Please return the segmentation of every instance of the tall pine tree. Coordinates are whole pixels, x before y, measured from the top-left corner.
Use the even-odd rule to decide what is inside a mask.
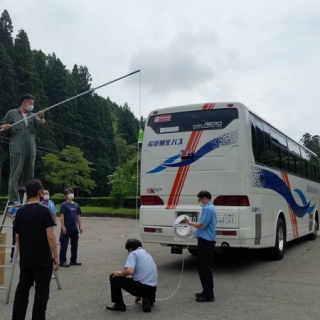
[[[13,29],[12,22],[9,14],[7,10],[4,10],[0,18],[0,43],[2,43],[9,57],[12,57],[14,52],[13,47],[13,36],[12,38]]]
[[[114,134],[111,119],[108,112],[106,112],[106,106],[103,101],[96,96],[88,93],[78,98],[77,104],[79,116],[81,117],[81,123],[86,129],[83,144],[84,156],[93,163],[93,168],[96,170],[92,172],[92,177],[95,181],[97,185],[96,191],[93,192],[94,195],[106,195],[110,192],[107,177],[113,171],[116,164],[116,151],[114,145]],[[91,76],[87,68],[83,66],[78,67],[76,64],[72,71],[73,80],[76,85],[77,93],[78,95],[91,89]],[[109,130],[104,130],[106,125]]]
[[[39,75],[37,72],[34,61],[34,55],[31,50],[28,36],[24,30],[20,30],[15,38],[14,49],[14,60],[15,68],[19,83],[18,90],[19,95],[29,93],[35,96],[35,112],[42,110],[48,107],[48,99],[45,94],[44,87]],[[45,127],[40,126],[36,138],[38,154],[35,167],[35,176],[37,177],[42,176],[43,165],[42,163],[41,156],[55,148],[56,144],[52,123],[52,119],[51,115],[47,113],[45,117],[48,123],[49,124]]]
[[[14,78],[14,71],[11,59],[8,56],[6,52],[2,43],[0,43],[0,62],[1,60],[0,69],[0,119],[2,119],[10,108],[15,105],[14,103],[16,98]],[[7,189],[7,183],[3,183],[4,181],[8,181],[9,172],[5,169],[9,167],[9,158],[8,147],[10,135],[4,131],[1,136],[0,151],[0,190]]]
[[[78,134],[78,131],[82,131],[81,120],[78,114],[77,103],[76,99],[71,101],[57,106],[48,111],[52,116],[54,120],[52,124],[56,140],[57,149],[61,151],[63,149],[68,145],[75,146],[81,148],[82,146],[82,136]],[[76,95],[76,89],[72,77],[63,64],[60,59],[57,58],[55,54],[47,56],[47,65],[44,77],[45,91],[49,101],[49,105],[52,106],[60,103]]]
[[[134,116],[127,103],[125,103],[121,110],[119,117],[118,124],[118,133],[121,133],[123,137],[127,142],[129,144],[137,143],[138,135],[139,122],[138,121]]]

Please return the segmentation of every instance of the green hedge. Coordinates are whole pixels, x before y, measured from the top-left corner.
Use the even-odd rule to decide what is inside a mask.
[[[103,207],[112,207],[113,202],[111,197],[75,197],[75,202],[76,202],[81,206]],[[136,208],[136,197],[127,197],[123,199],[122,200],[122,207],[127,208]],[[52,201],[56,204],[60,204],[65,201],[63,194],[56,194],[51,197]],[[2,210],[0,210],[0,213],[4,210],[7,202],[8,197],[0,197],[0,203]],[[140,199],[138,196],[138,207],[140,207]]]
[[[1,207],[0,213],[2,213],[5,209],[7,203],[8,197],[0,197],[0,207],[1,205],[0,209]]]
[[[76,202],[81,206],[106,207],[112,207],[115,200],[111,197],[75,197],[75,202]],[[126,197],[120,202],[122,203],[122,207],[127,208],[136,208],[136,197]],[[59,204],[65,201],[63,194],[56,194],[51,197],[51,198],[55,203]],[[140,197],[138,197],[138,207],[140,207]]]
[[[137,198],[135,197],[128,197],[124,198],[124,199],[122,207],[127,208],[136,208],[136,202]],[[140,206],[140,197],[138,197],[138,209]]]

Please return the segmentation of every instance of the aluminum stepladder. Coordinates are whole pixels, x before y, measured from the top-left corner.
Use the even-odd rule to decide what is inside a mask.
[[[3,289],[7,290],[6,298],[4,303],[8,305],[11,291],[13,278],[15,267],[16,262],[18,254],[16,245],[8,245],[4,244],[6,245],[0,245],[0,247],[9,248],[14,248],[14,253],[11,265],[0,265],[0,268],[9,269],[11,269],[11,273],[9,281],[9,286],[7,287],[0,287],[0,289]],[[10,208],[9,204],[9,200],[8,199],[5,209],[3,213],[2,220],[0,226],[0,235],[1,233],[3,228],[6,227],[12,228],[12,224],[10,225],[11,224],[6,225],[5,222],[7,216],[8,208]],[[19,188],[19,199],[23,206],[27,201],[27,197],[25,192],[25,188]],[[61,285],[59,277],[57,271],[53,271],[53,273],[52,278],[56,280],[58,288],[59,289],[61,289]]]
[[[0,268],[7,269],[11,269],[11,273],[9,281],[9,286],[7,287],[0,287],[0,289],[8,290],[7,291],[5,300],[5,304],[8,304],[9,302],[10,295],[11,291],[12,283],[14,272],[16,262],[17,254],[17,249],[15,245],[11,245],[3,244],[4,245],[0,245],[0,247],[9,248],[14,248],[14,253],[11,265],[5,265],[7,264],[0,265]],[[9,202],[8,200],[5,209],[3,213],[2,219],[0,227],[0,235],[2,232],[2,228],[7,227],[12,228],[12,224],[4,225],[7,214],[7,211],[9,207]]]

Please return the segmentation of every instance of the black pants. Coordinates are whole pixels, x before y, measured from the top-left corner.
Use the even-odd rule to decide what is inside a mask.
[[[78,244],[79,234],[78,230],[68,230],[67,229],[66,234],[61,233],[59,238],[60,244],[60,254],[59,256],[61,265],[67,261],[66,255],[69,241],[70,238],[71,246],[71,258],[70,260],[72,263],[77,262],[77,258]]]
[[[155,301],[155,295],[157,287],[154,287],[143,284],[128,277],[114,277],[110,276],[111,293],[112,303],[123,304],[122,288],[123,289],[132,295],[137,297],[148,298],[152,306]]]
[[[45,320],[45,315],[47,303],[49,298],[50,284],[53,268],[53,262],[51,261],[46,264],[38,266],[31,267],[27,266],[20,266],[20,276],[18,285],[16,290],[13,309],[13,313],[12,320],[24,320],[25,318],[28,305],[29,297],[29,292],[32,285],[35,281],[35,292],[33,308],[32,315],[32,320]]]
[[[207,298],[211,298],[215,296],[213,290],[214,286],[213,281],[213,269],[212,271],[213,263],[213,258],[215,246],[215,241],[208,241],[202,238],[198,238],[198,270],[201,283],[203,288],[203,292]]]
[[[14,246],[16,242],[16,235],[14,227],[14,220],[13,222],[12,237],[12,245]],[[13,260],[15,248],[13,247],[12,246],[11,255],[11,260]]]

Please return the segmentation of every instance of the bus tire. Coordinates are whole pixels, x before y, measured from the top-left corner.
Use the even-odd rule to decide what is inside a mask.
[[[314,220],[313,232],[311,234],[307,235],[307,239],[310,240],[316,240],[317,236],[318,225],[316,220]]]
[[[197,256],[198,254],[198,249],[194,248],[188,248],[189,253],[194,256]]]
[[[276,235],[275,245],[272,249],[271,252],[273,261],[274,260],[279,260],[283,259],[285,253],[286,241],[286,233],[284,220],[281,218],[279,218],[277,222]]]

